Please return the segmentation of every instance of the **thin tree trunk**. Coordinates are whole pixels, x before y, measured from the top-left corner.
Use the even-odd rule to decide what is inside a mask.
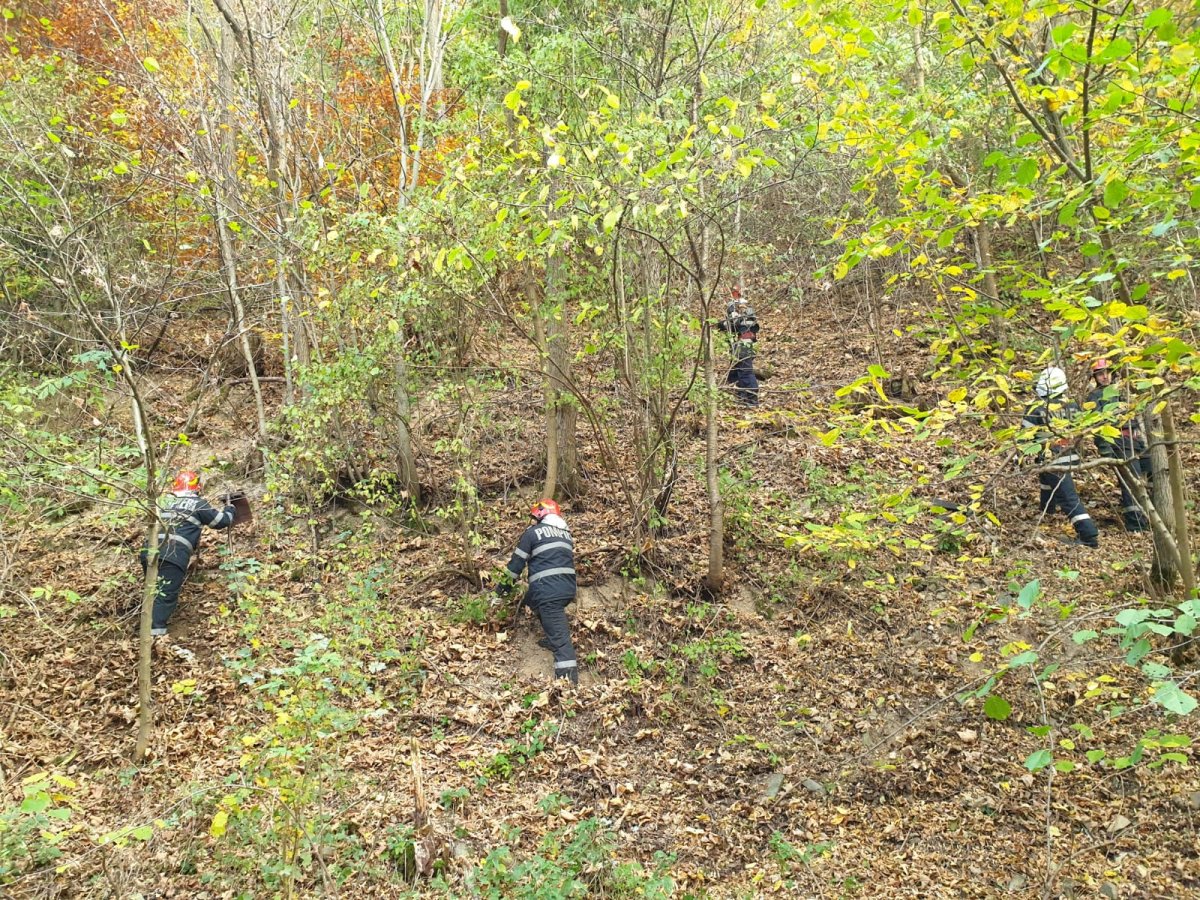
[[[1174,535],[1179,558],[1179,569],[1185,591],[1185,599],[1189,600],[1195,597],[1196,586],[1195,571],[1191,549],[1190,532],[1187,514],[1183,470],[1172,407],[1169,398],[1164,404],[1161,414],[1164,438],[1167,443],[1169,481],[1174,517]]]
[[[551,371],[551,361],[548,347],[542,299],[537,289],[531,266],[527,265],[523,279],[527,302],[533,319],[535,341],[538,351],[543,386],[544,404],[546,472],[542,495],[547,498],[553,498],[557,489],[559,452],[558,447],[558,426],[555,405],[554,380]]]
[[[981,219],[975,227],[974,232],[978,261],[983,277],[983,287],[990,303],[998,308],[1000,303],[998,286],[995,275],[994,260],[992,250],[992,239],[991,222]],[[999,311],[993,317],[993,325],[995,329],[997,342],[1001,349],[1006,349],[1008,345],[1007,321]]]
[[[724,505],[720,491],[719,467],[718,393],[716,379],[713,329],[706,319],[703,329],[705,382],[707,390],[706,475],[707,494],[710,507],[709,550],[707,585],[711,592],[720,593],[723,577]]]
[[[409,502],[414,506],[420,503],[421,495],[412,443],[410,422],[411,414],[410,400],[408,391],[407,365],[404,356],[404,347],[397,347],[394,373],[396,397],[397,443],[396,447],[398,476],[402,489],[407,493]]]
[[[135,763],[145,759],[153,729],[152,680],[152,619],[154,602],[156,597],[159,567],[158,544],[158,521],[155,507],[151,505],[149,509],[145,533],[144,545],[147,549],[147,565],[139,619],[138,686],[139,701],[137,734],[133,756]],[[148,501],[153,503],[153,498],[148,490]]]
[[[556,474],[559,491],[567,495],[577,494],[579,488],[576,465],[576,434],[578,413],[569,389],[571,374],[570,348],[566,294],[564,287],[564,265],[561,253],[547,259],[547,293],[553,304],[546,312],[546,326],[545,333],[555,429],[557,433],[555,442],[557,455]]]
[[[424,138],[431,99],[435,91],[440,91],[442,62],[444,47],[442,37],[443,11],[442,0],[426,0],[422,35],[421,70],[421,98],[410,172],[410,190],[415,190],[419,183]]]
[[[237,278],[237,259],[228,228],[227,200],[232,192],[231,186],[236,184],[234,165],[233,131],[228,110],[232,100],[233,76],[233,49],[228,36],[229,26],[222,21],[220,47],[218,101],[221,111],[221,127],[219,131],[219,171],[212,183],[214,216],[222,271],[247,372],[255,402],[260,450],[267,440],[267,426],[263,396],[250,340],[245,309]]]
[[[708,284],[709,225],[705,217],[700,228],[698,248],[694,248],[695,285],[703,323],[701,335],[707,402],[706,456],[705,465],[707,496],[710,508],[708,569],[706,579],[708,590],[715,594],[720,594],[723,582],[724,505],[720,491],[719,468],[719,438],[718,401],[714,341]],[[698,127],[703,86],[698,80],[693,89],[692,106],[692,125]],[[698,185],[699,203],[705,202],[705,181],[701,179]]]
[[[1163,433],[1161,417],[1148,410],[1145,415],[1147,437],[1150,443],[1152,479],[1152,502],[1164,521],[1170,529],[1176,518],[1171,491],[1168,454]],[[1152,573],[1153,580],[1164,591],[1172,588],[1179,576],[1179,568],[1175,559],[1183,560],[1177,548],[1168,545],[1156,529],[1154,535],[1154,563]]]
[[[388,75],[394,102],[396,107],[400,149],[399,157],[398,208],[404,208],[408,202],[408,169],[407,122],[402,81],[395,60],[383,13],[382,0],[375,0],[372,4],[372,14],[381,54]]]

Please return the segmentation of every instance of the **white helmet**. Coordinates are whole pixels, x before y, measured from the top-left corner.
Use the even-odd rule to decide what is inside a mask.
[[[1060,368],[1051,366],[1044,369],[1040,374],[1035,385],[1035,392],[1038,397],[1045,399],[1055,398],[1067,391],[1068,383],[1066,373]]]

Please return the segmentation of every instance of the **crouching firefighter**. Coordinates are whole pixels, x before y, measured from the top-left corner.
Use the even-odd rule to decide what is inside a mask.
[[[1069,467],[1078,465],[1081,461],[1074,445],[1074,439],[1061,434],[1081,411],[1077,404],[1064,397],[1068,386],[1066,374],[1061,368],[1050,366],[1041,372],[1035,385],[1035,393],[1039,399],[1026,412],[1022,425],[1026,428],[1037,428],[1036,439],[1043,445],[1037,459],[1043,465]],[[1079,498],[1071,472],[1039,472],[1041,513],[1044,517],[1056,506],[1062,511],[1075,530],[1078,543],[1090,547],[1098,547],[1099,530]]]
[[[522,535],[507,567],[497,592],[508,596],[523,569],[528,565],[528,589],[525,602],[538,617],[545,634],[545,641],[539,643],[554,653],[554,676],[569,678],[573,684],[578,684],[578,669],[575,649],[571,640],[565,609],[575,599],[576,587],[573,539],[556,502],[551,499],[542,499],[532,506],[531,515],[535,521]]]
[[[1150,462],[1146,454],[1146,442],[1136,417],[1131,417],[1126,411],[1120,397],[1120,391],[1114,383],[1112,366],[1108,359],[1100,358],[1093,362],[1092,375],[1097,387],[1087,396],[1087,402],[1094,405],[1095,410],[1105,415],[1106,423],[1120,430],[1119,436],[1113,439],[1097,434],[1094,439],[1097,448],[1102,456],[1129,461],[1128,471],[1136,478],[1147,478],[1151,472]],[[1126,480],[1129,476],[1124,470],[1118,469],[1117,474],[1123,523],[1128,532],[1143,532],[1149,528],[1148,518],[1133,495]]]
[[[760,326],[753,309],[742,296],[738,285],[731,288],[731,299],[727,306],[725,319],[717,326],[729,335],[732,357],[732,363],[727,378],[727,383],[733,385],[738,400],[747,405],[757,405],[759,400],[759,382],[754,370],[756,344]]]
[[[158,581],[152,616],[152,635],[157,637],[166,635],[168,622],[176,608],[192,555],[199,546],[202,530],[205,526],[215,529],[225,529],[233,523],[235,516],[234,506],[227,505],[219,511],[200,495],[200,479],[197,471],[183,470],[174,479],[165,508],[160,515],[162,526],[158,535]],[[144,575],[148,569],[148,548],[142,548],[140,559]]]

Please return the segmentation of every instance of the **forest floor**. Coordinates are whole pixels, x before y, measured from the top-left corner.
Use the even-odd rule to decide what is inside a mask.
[[[582,586],[571,617],[583,673],[577,690],[553,684],[535,619],[481,605],[453,569],[451,539],[357,507],[289,519],[270,501],[267,485],[246,485],[259,513],[254,527],[208,541],[155,664],[157,719],[151,763],[137,771],[129,762],[136,711],[136,538],[96,508],[7,537],[32,592],[7,616],[0,683],[0,776],[10,800],[40,771],[60,775],[51,805],[69,811],[57,858],[1,888],[15,896],[216,897],[333,893],[348,897],[420,895],[480,896],[663,895],[668,877],[678,896],[931,897],[1185,897],[1200,893],[1200,789],[1190,744],[1169,734],[1194,731],[1145,701],[1146,682],[1113,643],[1078,646],[1070,633],[1144,597],[1149,541],[1119,529],[1115,489],[1100,476],[1081,479],[1081,493],[1103,529],[1099,551],[1070,546],[1060,519],[1039,523],[1032,475],[994,480],[986,502],[996,521],[969,523],[957,537],[925,506],[904,515],[914,496],[934,500],[967,481],[943,481],[957,448],[895,434],[885,441],[823,440],[837,389],[861,376],[875,356],[864,310],[818,295],[819,302],[760,301],[760,363],[774,371],[757,410],[724,404],[721,432],[728,478],[728,590],[713,598],[700,589],[707,548],[702,429],[685,434],[670,526],[638,572],[622,572],[624,552],[612,545],[622,503],[597,462],[597,445],[581,430],[589,493],[563,511],[576,537]],[[234,392],[211,409],[192,461],[228,473],[245,454],[246,397]],[[538,486],[531,479],[486,496],[491,533],[479,556],[503,564]],[[1003,675],[1000,690],[1013,709],[1002,721],[958,698],[1029,647],[1059,668],[1038,682],[1031,666]],[[506,475],[529,467],[536,440],[483,449],[478,472]],[[929,362],[885,330],[884,359],[916,376]],[[1042,747],[1075,766],[1028,771],[1024,761]],[[1022,613],[1017,592],[1037,578],[1042,599]],[[519,429],[537,428],[537,407],[509,398],[506,407],[529,415]],[[1131,763],[1116,765],[1153,728],[1160,732]],[[895,497],[896,523],[874,513]]]

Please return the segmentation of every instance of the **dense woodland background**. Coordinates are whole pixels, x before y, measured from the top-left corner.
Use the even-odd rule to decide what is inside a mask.
[[[0,891],[15,897],[459,896],[464,897],[1186,897],[1199,891],[1194,542],[1200,185],[1200,16],[1191,2],[636,0],[591,3],[424,0],[0,1],[0,626]],[[1091,447],[1114,423],[1088,411],[1071,435],[1087,453],[1076,481],[1102,532],[1099,551],[1068,545],[1066,522],[1037,510],[1038,443],[1019,424],[1041,367],[1063,365],[1081,401],[1098,357],[1118,367],[1128,415],[1142,417],[1153,446],[1152,534],[1122,531],[1113,469]],[[495,576],[540,495],[558,497],[575,535],[582,586],[572,625],[583,669],[579,690],[554,688],[534,620],[488,598]],[[255,523],[208,539],[166,641],[152,649],[136,557],[175,469],[202,468],[208,493],[247,491]],[[717,326],[732,284],[743,284],[763,324],[757,364],[767,376],[758,408],[739,407],[725,385],[730,353]]]

